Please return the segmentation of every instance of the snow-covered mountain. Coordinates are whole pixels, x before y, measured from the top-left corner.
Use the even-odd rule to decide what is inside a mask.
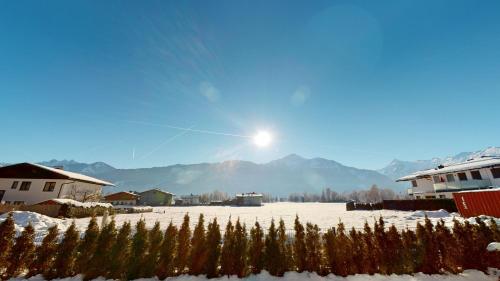
[[[441,164],[447,164],[466,161],[466,160],[474,158],[478,158],[484,156],[500,156],[500,147],[490,147],[485,149],[473,152],[463,152],[455,155],[442,158],[435,158],[428,160],[407,161],[395,159],[385,167],[377,171],[393,179],[396,179],[414,172],[420,170],[428,169],[433,168]]]
[[[113,182],[118,186],[109,190],[144,190],[154,187],[159,187],[177,194],[199,193],[212,191],[217,189],[232,194],[252,191],[270,193],[274,195],[285,196],[294,192],[320,192],[324,188],[329,187],[337,191],[369,188],[373,183],[381,187],[394,188],[400,187],[394,181],[376,171],[361,169],[345,166],[335,161],[321,158],[307,159],[292,153],[291,155],[263,164],[258,164],[247,161],[234,160],[217,163],[207,163],[135,169],[117,169],[102,162],[98,162],[90,164],[82,163],[71,160],[53,160],[39,163],[48,166],[61,166],[66,170],[84,174]]]

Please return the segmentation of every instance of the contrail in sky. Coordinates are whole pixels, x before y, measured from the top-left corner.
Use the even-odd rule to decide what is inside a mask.
[[[187,134],[190,131],[186,130],[183,130],[183,131],[167,139],[163,142],[161,143],[156,147],[147,153],[142,156],[141,159],[148,157],[150,155],[155,152],[159,149],[164,145],[183,135]],[[190,129],[195,126],[192,126],[188,129]]]
[[[192,132],[205,134],[218,135],[235,137],[244,138],[252,138],[252,136],[250,136],[235,134],[220,132],[206,130],[202,130],[189,128],[182,127],[165,124],[159,124],[146,122],[138,121],[129,121],[127,122],[138,124],[153,126],[163,127],[168,128],[185,131],[188,132]]]

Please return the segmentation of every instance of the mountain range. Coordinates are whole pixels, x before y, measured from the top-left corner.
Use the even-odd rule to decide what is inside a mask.
[[[335,161],[322,158],[316,158],[308,159],[295,154],[263,164],[258,164],[248,161],[234,160],[217,163],[205,163],[184,165],[180,164],[162,167],[130,169],[121,169],[115,168],[103,162],[88,163],[82,163],[72,160],[52,160],[39,163],[48,166],[61,166],[66,170],[81,173],[115,183],[116,187],[108,188],[107,192],[126,190],[134,190],[139,191],[157,187],[179,195],[193,193],[200,193],[218,190],[231,194],[254,191],[268,193],[279,196],[285,196],[291,193],[300,192],[320,193],[322,189],[329,187],[338,192],[369,188],[373,184],[386,188],[391,188],[401,192],[406,185],[395,183],[395,179],[419,170],[431,168],[437,165],[463,161],[482,156],[500,155],[500,147],[490,147],[486,149],[474,152],[464,152],[449,157],[412,161],[394,160],[385,167],[379,170],[360,169],[343,165]]]

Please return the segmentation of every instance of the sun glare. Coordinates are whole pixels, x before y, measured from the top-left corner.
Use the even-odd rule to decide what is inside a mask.
[[[270,145],[272,141],[272,136],[269,132],[265,131],[260,131],[253,137],[253,141],[254,143],[257,147],[266,147]]]

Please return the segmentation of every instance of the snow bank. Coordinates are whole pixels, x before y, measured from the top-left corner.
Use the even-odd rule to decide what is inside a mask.
[[[420,218],[424,217],[427,215],[428,218],[441,218],[450,217],[450,213],[443,209],[439,209],[441,210],[433,211],[425,211],[421,210],[413,212],[409,217]]]
[[[95,207],[100,207],[111,208],[113,207],[112,204],[108,203],[94,202],[82,202],[71,199],[64,199],[59,198],[55,199],[52,199],[50,200],[61,204],[63,204],[70,205],[76,207],[90,208]]]
[[[67,228],[71,222],[60,219],[49,217],[38,213],[26,211],[14,211],[12,212],[15,225],[16,235],[19,235],[30,222],[35,230],[35,238],[36,242],[41,241],[47,232],[50,227],[57,225],[59,229],[63,231],[67,229]],[[8,214],[4,214],[0,216],[0,223],[4,221],[7,218]]]
[[[490,243],[487,247],[487,249],[489,252],[500,251],[500,242],[494,242]]]
[[[301,272],[303,273],[293,272],[288,272],[282,277],[271,276],[265,271],[257,275],[253,275],[240,279],[236,276],[215,278],[216,279],[208,279],[203,276],[193,276],[185,275],[164,279],[168,281],[204,281],[209,280],[220,281],[224,280],[239,281],[325,281],[329,280],[336,281],[496,281],[497,277],[491,275],[487,275],[480,271],[474,270],[466,270],[462,273],[457,275],[429,275],[418,273],[412,276],[410,275],[392,275],[388,276],[376,274],[374,275],[370,275],[360,274],[346,277],[342,277],[333,275],[324,276],[320,276],[315,273]],[[41,274],[27,279],[9,279],[12,280],[31,280],[33,281],[44,280]],[[74,277],[62,279],[60,280],[73,281],[80,281],[84,278],[80,275]],[[155,278],[150,278],[146,279],[136,279],[139,280],[148,281],[159,280]],[[103,278],[93,279],[103,281]]]

